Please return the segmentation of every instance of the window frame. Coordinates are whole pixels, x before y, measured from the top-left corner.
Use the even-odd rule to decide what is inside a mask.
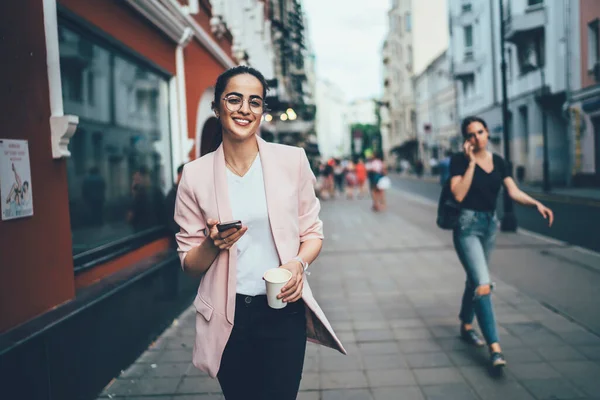
[[[173,75],[159,65],[143,56],[100,29],[87,23],[84,19],[62,6],[57,4],[58,24],[78,34],[109,51],[112,59],[116,56],[140,66],[165,80],[166,84],[171,87]],[[73,255],[74,273],[76,275],[108,262],[168,235],[168,229],[166,225],[153,227],[149,229],[116,239],[89,250]],[[173,156],[171,121],[173,117],[170,105],[167,110],[169,121],[169,157]],[[173,174],[173,164],[172,159],[169,165],[163,166],[171,177]],[[114,85],[110,86],[110,97],[114,96]],[[111,115],[114,111],[115,104],[111,104]],[[111,75],[111,80],[115,78]]]

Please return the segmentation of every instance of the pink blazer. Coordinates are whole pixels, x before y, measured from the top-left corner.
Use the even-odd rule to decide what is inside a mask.
[[[319,218],[320,204],[314,193],[315,179],[303,149],[271,143],[257,137],[263,172],[269,219],[277,251],[282,264],[296,256],[301,242],[316,238],[323,238],[322,223]],[[185,165],[178,191],[175,210],[175,220],[180,227],[180,233],[176,234],[182,266],[188,251],[205,240],[205,221],[210,218],[222,221],[233,220],[229,198],[224,155],[222,144],[216,151]],[[223,352],[232,330],[234,321],[236,288],[236,250],[235,245],[230,250],[221,252],[201,280],[194,303],[196,310],[196,332],[193,356],[193,364],[214,378],[218,372]],[[315,299],[305,276],[303,295],[307,320],[307,334],[308,340],[336,349],[346,355],[345,350],[333,331],[330,324]]]

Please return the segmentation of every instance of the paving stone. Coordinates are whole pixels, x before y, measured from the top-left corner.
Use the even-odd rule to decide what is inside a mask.
[[[442,367],[451,366],[452,364],[449,358],[445,353],[441,352],[437,352],[433,353],[422,353],[406,354],[406,360],[410,368],[427,368]]]
[[[561,374],[557,370],[553,368],[547,363],[523,363],[525,364],[510,365],[510,372],[520,379],[524,380],[531,379],[544,379],[561,378]]]
[[[452,383],[449,384],[425,386],[421,388],[427,400],[479,400],[478,396],[473,391],[468,385],[460,383]]]
[[[338,354],[339,355],[325,356],[320,357],[320,370],[324,372],[335,371],[340,371],[359,370],[363,369],[363,364],[360,355],[355,354],[346,356]]]
[[[552,400],[575,399],[583,398],[585,395],[566,379],[537,379],[535,380],[522,380],[521,384],[526,388],[539,400]]]
[[[320,400],[320,391],[300,391],[298,395],[296,400]],[[176,400],[178,399],[174,399],[172,400]]]
[[[374,400],[426,400],[421,390],[418,386],[402,386],[404,387],[384,388],[377,388],[372,390],[373,394]]]
[[[574,361],[585,360],[586,358],[583,353],[570,346],[564,345],[566,346],[545,346],[542,348],[538,348],[537,351],[541,356],[544,359],[548,361]]]
[[[388,342],[372,342],[358,343],[358,347],[361,354],[365,355],[388,354],[399,354],[400,350],[397,342],[393,341]]]
[[[405,358],[407,356],[396,354],[385,354],[381,355],[377,354],[375,355],[367,355],[363,356],[364,364],[365,368],[369,370],[378,370],[392,368],[409,368]]]
[[[321,372],[320,377],[320,381],[321,389],[338,389],[361,388],[367,388],[368,384],[366,379],[366,375],[361,371],[345,371],[341,372]]]
[[[390,341],[395,340],[393,332],[389,329],[374,329],[370,330],[356,330],[355,335],[357,342],[363,342],[384,341]]]
[[[422,386],[427,385],[436,385],[452,383],[466,383],[458,370],[454,368],[425,368],[421,369],[412,369],[418,383]]]
[[[176,393],[187,394],[199,394],[220,393],[221,389],[218,380],[207,377],[185,377],[177,388]]]
[[[324,400],[373,400],[373,398],[369,391],[370,390],[361,389],[359,390],[325,390],[322,392],[321,399]]]
[[[384,369],[382,370],[367,370],[367,380],[370,386],[376,388],[386,386],[399,386],[416,385],[416,382],[412,372],[408,369]]]
[[[162,378],[140,379],[118,379],[109,387],[104,392],[111,395],[124,396],[158,395],[174,394],[181,380],[180,376],[176,378]]]

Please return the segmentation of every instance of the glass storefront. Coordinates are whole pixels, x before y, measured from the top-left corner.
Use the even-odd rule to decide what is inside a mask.
[[[125,243],[128,237],[139,237],[163,227],[171,216],[165,208],[164,197],[172,185],[168,85],[167,78],[146,65],[90,36],[61,25],[59,31],[61,73],[65,114],[78,115],[80,120],[77,130],[69,145],[71,155],[67,162],[70,213],[74,255],[92,253],[96,249],[105,248],[112,243]]]

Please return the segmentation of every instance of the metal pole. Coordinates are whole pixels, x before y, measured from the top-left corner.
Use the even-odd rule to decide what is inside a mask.
[[[540,102],[542,114],[542,124],[543,146],[543,192],[550,192],[549,171],[548,148],[548,143],[547,122],[545,106],[545,64],[539,68],[541,68],[541,72],[542,88]]]
[[[507,66],[505,58],[505,25],[503,0],[499,0],[500,14],[500,39],[501,61],[502,99],[503,140],[504,144],[504,157],[507,164],[507,168],[512,176],[513,169],[510,154],[510,147],[509,117],[507,91]],[[513,202],[505,188],[503,191],[503,209],[504,213],[501,223],[501,230],[507,232],[515,232],[518,224],[514,212],[514,207]]]

